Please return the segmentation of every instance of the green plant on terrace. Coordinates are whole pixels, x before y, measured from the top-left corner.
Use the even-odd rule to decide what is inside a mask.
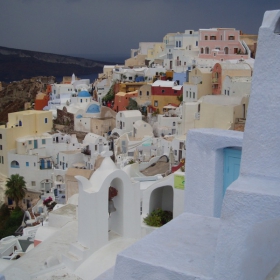
[[[153,211],[145,218],[144,219],[144,223],[145,223],[150,226],[157,227],[159,227],[169,222],[173,217],[173,213],[170,211],[165,211],[159,208],[158,208]]]

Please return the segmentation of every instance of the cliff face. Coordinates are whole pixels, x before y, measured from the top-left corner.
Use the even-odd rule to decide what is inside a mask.
[[[24,109],[25,102],[34,103],[38,91],[45,91],[47,84],[54,82],[55,78],[53,77],[36,77],[29,79],[25,79],[21,81],[9,83],[10,84],[3,84],[3,88],[0,91],[0,124],[5,124],[8,120],[8,113],[16,112]]]
[[[59,77],[66,76],[71,76],[73,72],[79,76],[102,72],[105,62],[99,62],[92,60],[67,56],[46,53],[21,50],[3,47],[0,47],[0,81],[8,82],[31,78],[37,76],[55,76]]]

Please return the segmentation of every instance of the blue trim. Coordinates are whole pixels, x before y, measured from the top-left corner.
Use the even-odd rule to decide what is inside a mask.
[[[224,174],[223,193],[223,197],[225,194],[226,190],[232,182],[236,180],[239,176],[240,170],[240,166],[242,150],[237,148],[225,148],[224,151]]]

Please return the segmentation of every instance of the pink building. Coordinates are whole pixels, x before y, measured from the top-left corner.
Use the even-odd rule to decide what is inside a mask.
[[[208,59],[214,59],[224,61],[222,60],[237,59],[242,59],[240,58],[246,59],[250,58],[250,51],[248,47],[245,42],[240,40],[240,31],[236,30],[233,28],[213,28],[209,29],[199,29],[199,39],[198,43],[199,51],[199,58]]]

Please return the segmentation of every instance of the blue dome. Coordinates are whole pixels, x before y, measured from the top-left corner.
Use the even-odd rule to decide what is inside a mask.
[[[91,104],[88,108],[86,112],[87,113],[99,113],[100,111],[100,106],[99,106],[96,104]]]
[[[78,97],[90,97],[92,96],[88,93],[90,92],[84,91],[82,91],[78,93]]]
[[[82,115],[80,114],[76,116],[77,119],[82,118]]]

